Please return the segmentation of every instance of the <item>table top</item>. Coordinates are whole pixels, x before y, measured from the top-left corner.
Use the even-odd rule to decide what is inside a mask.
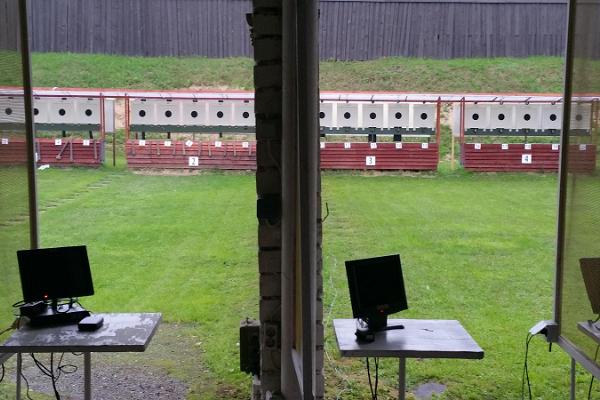
[[[403,324],[406,329],[377,332],[375,336],[375,341],[371,343],[358,343],[355,336],[356,326],[356,319],[337,319],[333,321],[338,345],[341,355],[345,357],[391,357],[414,358],[447,358],[480,359],[484,358],[484,352],[458,321],[454,320],[428,320],[406,319],[388,319],[388,326]]]
[[[588,336],[593,339],[598,343],[600,344],[600,329],[597,327],[600,326],[600,323],[594,324],[594,322],[592,321],[586,321],[584,322],[580,322],[576,325],[578,325],[578,329],[583,332]]]
[[[141,352],[145,351],[161,320],[161,313],[140,313],[114,314],[95,314],[104,317],[103,326],[96,331],[88,332],[79,332],[77,324],[37,328],[26,326],[14,332],[5,342],[0,345],[0,353],[53,352]]]

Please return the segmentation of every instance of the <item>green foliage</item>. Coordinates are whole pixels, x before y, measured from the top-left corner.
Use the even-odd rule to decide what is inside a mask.
[[[563,63],[560,57],[551,57],[435,60],[428,59],[391,57],[376,60],[344,62],[334,61],[322,61],[320,71],[320,90],[342,91],[351,90],[437,92],[513,92],[562,93]],[[123,56],[58,53],[35,53],[32,57],[33,83],[39,87],[63,87],[160,89],[253,89],[252,60],[248,58],[213,59],[201,57],[127,57]]]
[[[33,85],[39,87],[122,88],[151,89],[161,90],[166,89],[210,88],[215,89],[251,89],[253,85],[252,67],[253,61],[247,58],[214,59],[201,57],[178,58],[172,57],[133,57],[93,54],[49,53],[33,53],[32,58]]]
[[[560,57],[501,58],[436,60],[428,59],[390,57],[371,61],[353,62],[326,62],[321,64],[321,90],[343,91],[348,90],[368,90],[430,92],[486,92],[491,93],[514,92],[549,93],[561,93],[563,89],[563,62]]]

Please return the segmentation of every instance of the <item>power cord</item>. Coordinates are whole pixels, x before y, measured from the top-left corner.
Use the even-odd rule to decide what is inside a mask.
[[[30,385],[28,380],[24,374],[22,370],[21,372],[21,377],[24,381],[26,385],[26,396],[28,400],[33,400],[30,395]]]
[[[588,400],[591,400],[591,396],[594,380],[594,376],[592,373],[592,375],[589,386],[588,393]],[[595,362],[597,359],[600,348],[600,346],[599,344],[596,348],[594,359]],[[597,319],[596,322],[598,321]]]
[[[379,364],[379,358],[377,357],[374,358],[375,368],[375,383],[374,387],[373,387],[371,375],[369,357],[367,357],[366,360],[366,364],[369,384],[371,395],[371,400],[378,400],[378,386]]]
[[[55,369],[54,364],[55,353],[50,353],[50,366],[48,367],[45,365],[35,357],[35,354],[31,353],[30,355],[34,362],[37,368],[45,375],[51,379],[53,389],[56,400],[60,400],[61,398],[57,388],[57,383],[60,378],[63,374],[70,374],[75,373],[78,369],[76,365],[70,364],[64,364],[63,366],[63,361],[65,353],[61,354]],[[71,353],[75,355],[75,353]],[[26,380],[27,386],[28,384]],[[29,391],[29,385],[28,388]]]
[[[528,357],[529,345],[531,341],[534,336],[530,333],[528,333],[526,338],[525,353],[523,371],[522,376],[521,399],[525,399],[525,382],[527,382],[528,391],[528,395],[530,400],[532,399],[532,394],[530,380],[528,370]]]

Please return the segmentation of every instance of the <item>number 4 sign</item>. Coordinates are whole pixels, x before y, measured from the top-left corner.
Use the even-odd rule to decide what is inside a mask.
[[[530,154],[522,154],[522,164],[532,164],[532,155]]]

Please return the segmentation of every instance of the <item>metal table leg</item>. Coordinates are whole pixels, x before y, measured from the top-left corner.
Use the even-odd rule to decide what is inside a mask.
[[[22,364],[22,354],[17,352],[16,378],[16,400],[20,400],[21,398],[21,384]]]
[[[399,358],[399,386],[398,390],[399,392],[398,399],[401,400],[405,400],[406,398],[406,358]]]
[[[84,400],[91,400],[91,353],[85,351],[84,356]]]
[[[571,400],[575,400],[576,377],[576,362],[574,358],[572,358],[571,361],[570,382],[570,398]]]

